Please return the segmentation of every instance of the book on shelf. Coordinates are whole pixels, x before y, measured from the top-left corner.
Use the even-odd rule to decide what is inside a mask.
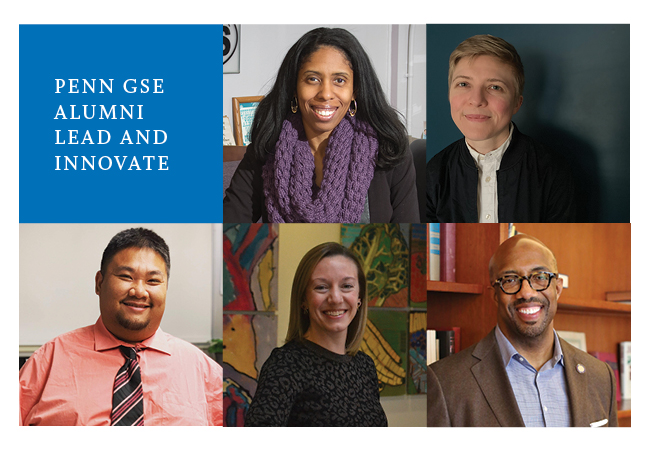
[[[438,360],[438,342],[436,338],[436,330],[427,330],[427,365],[434,363]]]
[[[456,223],[444,223],[440,225],[440,280],[447,282],[456,282]]]
[[[608,364],[612,369],[615,375],[617,392],[616,395],[616,400],[621,402],[621,392],[620,383],[619,366],[618,359],[616,354],[611,352],[601,352],[597,351],[588,353],[598,359]]]
[[[621,390],[621,396],[622,400],[631,400],[631,341],[619,342],[619,366]]]
[[[456,353],[460,352],[461,348],[461,344],[460,327],[449,327],[445,328],[437,328],[436,331],[438,333],[451,331],[452,333],[453,343],[454,347],[452,353]]]
[[[606,292],[606,301],[615,302],[621,304],[631,304],[631,291],[616,291],[614,292]]]
[[[428,231],[428,259],[427,257],[428,265],[428,279],[434,281],[440,281],[440,224],[436,223],[430,223]]]
[[[514,224],[515,223],[508,223],[508,238],[512,237],[518,234],[518,233]]]
[[[427,364],[430,364],[452,354],[460,352],[460,327],[450,327],[448,328],[440,328],[427,330]]]
[[[438,356],[440,360],[445,357],[455,353],[456,344],[455,343],[455,333],[453,329],[436,329],[436,337],[439,342],[438,347]]]

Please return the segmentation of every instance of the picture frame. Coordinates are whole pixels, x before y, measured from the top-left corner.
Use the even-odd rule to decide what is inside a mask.
[[[245,97],[232,97],[232,106],[234,122],[234,127],[235,141],[238,146],[246,146],[250,144],[250,132],[256,108],[264,97],[265,96],[249,96]]]
[[[586,338],[586,334],[583,332],[566,331],[556,330],[559,337],[563,339],[572,345],[585,352],[587,352]]]
[[[231,24],[223,24],[223,74],[240,73],[240,62],[241,40],[241,25]]]

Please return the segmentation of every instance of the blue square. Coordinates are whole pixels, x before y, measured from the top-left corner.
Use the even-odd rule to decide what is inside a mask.
[[[222,25],[20,25],[20,210],[20,223],[93,223],[156,222],[191,223],[222,222],[222,74],[220,49]]]

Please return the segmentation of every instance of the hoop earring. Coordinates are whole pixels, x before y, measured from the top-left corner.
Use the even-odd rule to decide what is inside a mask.
[[[351,117],[353,117],[356,115],[357,111],[357,103],[355,99],[353,99],[352,102],[354,102],[354,109],[352,109],[352,104],[351,104],[349,109],[348,112]]]
[[[360,307],[361,307],[362,302],[359,300],[357,304],[358,309]]]
[[[297,113],[298,109],[297,99],[294,95],[294,99],[292,99],[290,104],[291,106],[291,110],[294,114]]]

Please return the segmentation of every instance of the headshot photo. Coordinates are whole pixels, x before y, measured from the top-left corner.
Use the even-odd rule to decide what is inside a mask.
[[[427,423],[431,427],[631,427],[631,224],[547,224],[513,223],[509,224],[452,224],[455,231],[455,282],[432,282],[428,292],[427,326],[428,330]],[[448,245],[442,245],[441,252],[448,251]]]
[[[20,368],[19,377],[20,425],[61,425],[151,426],[169,425],[223,426],[221,353],[222,339],[222,313],[219,287],[221,280],[221,224],[20,224]]]
[[[261,25],[223,26],[228,42],[239,42],[238,67],[224,73],[224,133],[233,137],[224,141],[224,222],[410,223],[423,221],[426,148],[426,66],[425,62],[426,30],[425,25],[352,25],[340,26]]]
[[[426,423],[426,357],[425,353],[426,301],[423,265],[411,262],[426,260],[423,224],[224,224],[224,360],[224,426],[239,427],[327,426],[332,427],[424,427]]]
[[[630,25],[427,25],[427,109],[429,128],[427,143],[427,222],[488,222],[630,222]]]

